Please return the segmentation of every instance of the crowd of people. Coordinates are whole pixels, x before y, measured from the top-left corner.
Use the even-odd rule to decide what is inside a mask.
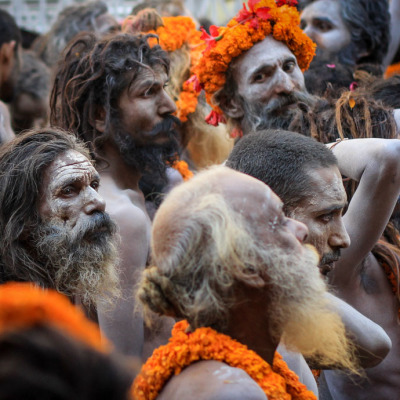
[[[400,113],[400,0],[250,0],[221,27],[191,16],[182,0],[152,0],[139,3],[124,20],[116,21],[102,0],[65,7],[46,35],[35,35],[19,28],[11,15],[0,9],[0,399],[231,400],[400,400]]]

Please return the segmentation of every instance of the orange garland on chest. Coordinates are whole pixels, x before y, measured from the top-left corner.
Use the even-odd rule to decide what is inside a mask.
[[[134,385],[134,400],[155,400],[170,377],[178,374],[186,367],[199,360],[214,360],[226,363],[230,366],[244,370],[263,390],[269,400],[316,400],[316,396],[299,381],[297,375],[291,371],[278,353],[275,354],[273,368],[259,356],[244,345],[226,335],[221,334],[210,328],[200,328],[191,333],[186,332],[189,326],[188,321],[180,321],[174,327],[168,344],[157,349],[142,368],[141,372],[136,379]]]

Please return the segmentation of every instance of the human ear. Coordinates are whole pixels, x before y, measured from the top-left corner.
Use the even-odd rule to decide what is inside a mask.
[[[96,118],[93,125],[93,123],[90,124],[99,132],[104,133],[106,128],[106,113],[103,107],[100,108],[96,114]]]
[[[4,43],[3,44],[0,48],[0,70],[2,69],[3,71],[7,69],[12,67],[12,62],[15,58],[14,51],[16,44],[15,40],[10,42]]]
[[[9,63],[14,57],[14,50],[16,45],[16,41],[14,40],[3,44],[0,48],[1,61]]]
[[[244,112],[242,107],[238,100],[234,98],[230,99],[229,99],[226,105],[226,109],[224,111],[229,117],[235,119],[239,119],[243,117],[244,116]]]
[[[215,99],[217,104],[228,117],[235,119],[241,119],[244,115],[244,111],[240,102],[237,97],[233,96],[229,96],[227,92],[221,91],[215,95]]]

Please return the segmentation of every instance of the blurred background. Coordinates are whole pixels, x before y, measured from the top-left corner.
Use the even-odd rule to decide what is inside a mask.
[[[0,8],[6,10],[14,16],[19,27],[24,29],[42,34],[48,30],[58,14],[62,9],[69,5],[82,3],[85,1],[79,0],[0,0]],[[213,23],[219,25],[223,24],[233,17],[242,6],[243,0],[185,0],[185,6],[196,19],[207,18]],[[109,12],[119,20],[125,18],[139,1],[135,0],[106,0]]]

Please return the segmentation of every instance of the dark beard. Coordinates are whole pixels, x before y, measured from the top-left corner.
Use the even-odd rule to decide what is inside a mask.
[[[177,159],[180,148],[178,138],[180,137],[173,127],[181,125],[179,119],[171,115],[169,115],[160,123],[155,126],[151,132],[138,132],[137,135],[144,138],[153,138],[157,136],[162,136],[168,138],[163,144],[144,143],[138,144],[133,137],[120,126],[116,120],[113,124],[114,132],[114,140],[125,163],[144,174],[151,175],[156,174],[166,181],[166,170],[167,164],[171,164]]]
[[[89,219],[79,223],[79,230],[76,226],[73,232],[63,225],[45,222],[39,224],[32,233],[32,245],[41,263],[47,270],[48,278],[54,289],[70,297],[79,296],[85,305],[94,304],[98,295],[106,291],[113,292],[116,286],[114,267],[117,261],[115,240],[116,226],[107,213],[96,212]]]
[[[290,125],[297,115],[303,113],[305,109],[314,105],[316,100],[315,97],[306,92],[294,92],[288,95],[282,94],[276,98],[271,100],[266,106],[261,103],[250,104],[241,99],[242,106],[245,112],[241,123],[243,132],[244,135],[253,132],[270,129],[276,129],[289,130]],[[297,107],[287,108],[293,104],[297,104]]]

